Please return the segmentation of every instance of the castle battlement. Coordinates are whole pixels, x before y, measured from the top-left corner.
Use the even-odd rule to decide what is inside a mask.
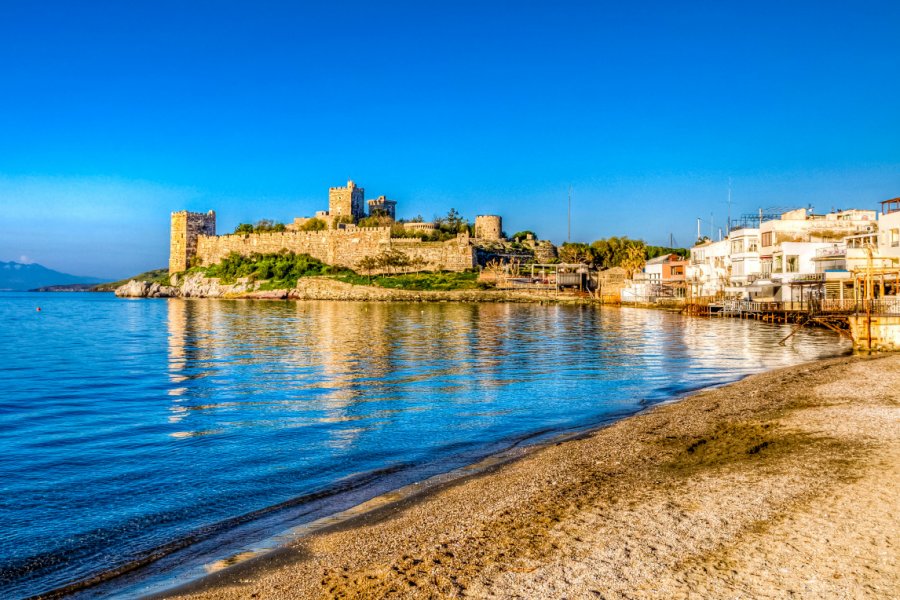
[[[422,263],[426,269],[460,271],[475,267],[476,253],[467,232],[444,242],[426,242],[416,238],[391,238],[391,227],[360,227],[352,223],[343,223],[339,220],[346,216],[355,221],[365,217],[364,189],[349,180],[347,186],[329,188],[328,230],[304,231],[297,228],[306,219],[295,219],[294,226],[284,231],[274,232],[216,234],[215,212],[197,213],[186,211],[173,212],[171,216],[170,263],[170,274],[182,272],[194,265],[208,265],[218,263],[233,252],[247,257],[252,254],[272,254],[286,251],[309,255],[327,264],[358,270],[362,260],[393,250],[397,250]],[[383,196],[369,202],[370,206],[393,212],[396,202]],[[484,230],[486,236],[500,235],[499,217],[491,217]]]

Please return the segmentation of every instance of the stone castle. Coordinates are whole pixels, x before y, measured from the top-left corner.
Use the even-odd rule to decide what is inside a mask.
[[[214,211],[203,213],[180,211],[171,213],[170,259],[169,266],[170,274],[180,273],[195,265],[213,265],[233,252],[243,255],[277,253],[285,250],[300,254],[307,254],[330,265],[359,269],[362,260],[396,250],[421,264],[424,270],[462,271],[476,267],[479,244],[502,242],[502,219],[495,215],[478,215],[476,219],[473,238],[466,232],[457,234],[456,238],[441,242],[432,242],[413,237],[391,237],[391,226],[361,227],[355,223],[368,216],[396,218],[396,202],[383,196],[365,202],[365,190],[350,180],[346,187],[330,187],[328,210],[317,212],[314,218],[324,222],[327,228],[316,231],[307,231],[302,228],[311,218],[296,218],[284,231],[216,235],[216,215]],[[436,230],[434,223],[405,223],[404,228],[425,233]]]

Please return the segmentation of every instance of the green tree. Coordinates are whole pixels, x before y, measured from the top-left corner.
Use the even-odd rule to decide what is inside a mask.
[[[385,214],[376,214],[359,220],[357,224],[360,227],[392,227],[394,223],[394,219]],[[385,211],[377,211],[382,213]]]
[[[642,243],[635,243],[628,246],[625,251],[625,255],[619,266],[625,269],[629,278],[633,278],[634,274],[642,270],[646,263],[645,254],[645,249]]]
[[[338,229],[340,224],[351,224],[354,222],[352,216],[348,215],[344,215],[336,217],[332,220],[332,229]]]
[[[586,243],[565,243],[558,249],[558,255],[561,262],[565,263],[586,264],[591,265],[594,261],[594,249]]]
[[[468,229],[469,225],[466,219],[461,216],[454,208],[451,208],[447,215],[443,217],[436,217],[434,221],[436,228],[447,233],[455,234],[464,232]]]
[[[317,218],[312,218],[305,221],[299,228],[302,231],[321,231],[327,229],[327,225],[325,221]]]
[[[372,280],[372,272],[379,267],[379,261],[377,257],[366,256],[358,262],[358,268],[365,272],[369,279],[370,284]]]
[[[523,230],[525,231],[520,231],[516,233],[512,236],[512,241],[519,242],[525,240],[529,234],[533,236],[533,240],[537,242],[538,238],[537,236],[533,231],[527,230]]]

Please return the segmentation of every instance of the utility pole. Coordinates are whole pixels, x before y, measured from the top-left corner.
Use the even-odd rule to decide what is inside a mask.
[[[567,225],[567,242],[571,243],[571,203],[572,191],[572,187],[570,184],[568,195],[568,202]]]

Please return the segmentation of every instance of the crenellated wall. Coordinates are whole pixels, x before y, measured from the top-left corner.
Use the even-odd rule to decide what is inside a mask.
[[[460,271],[475,267],[475,253],[467,235],[463,234],[455,239],[444,242],[424,242],[415,238],[390,238],[390,228],[361,228],[350,225],[345,228],[311,232],[293,231],[250,234],[235,234],[220,236],[201,236],[197,238],[196,255],[200,265],[207,265],[219,262],[230,253],[235,252],[242,255],[275,253],[286,250],[299,254],[307,254],[327,264],[357,269],[361,260],[367,257],[374,257],[388,250],[399,250],[411,258],[420,258],[425,262],[424,270],[440,270]]]

